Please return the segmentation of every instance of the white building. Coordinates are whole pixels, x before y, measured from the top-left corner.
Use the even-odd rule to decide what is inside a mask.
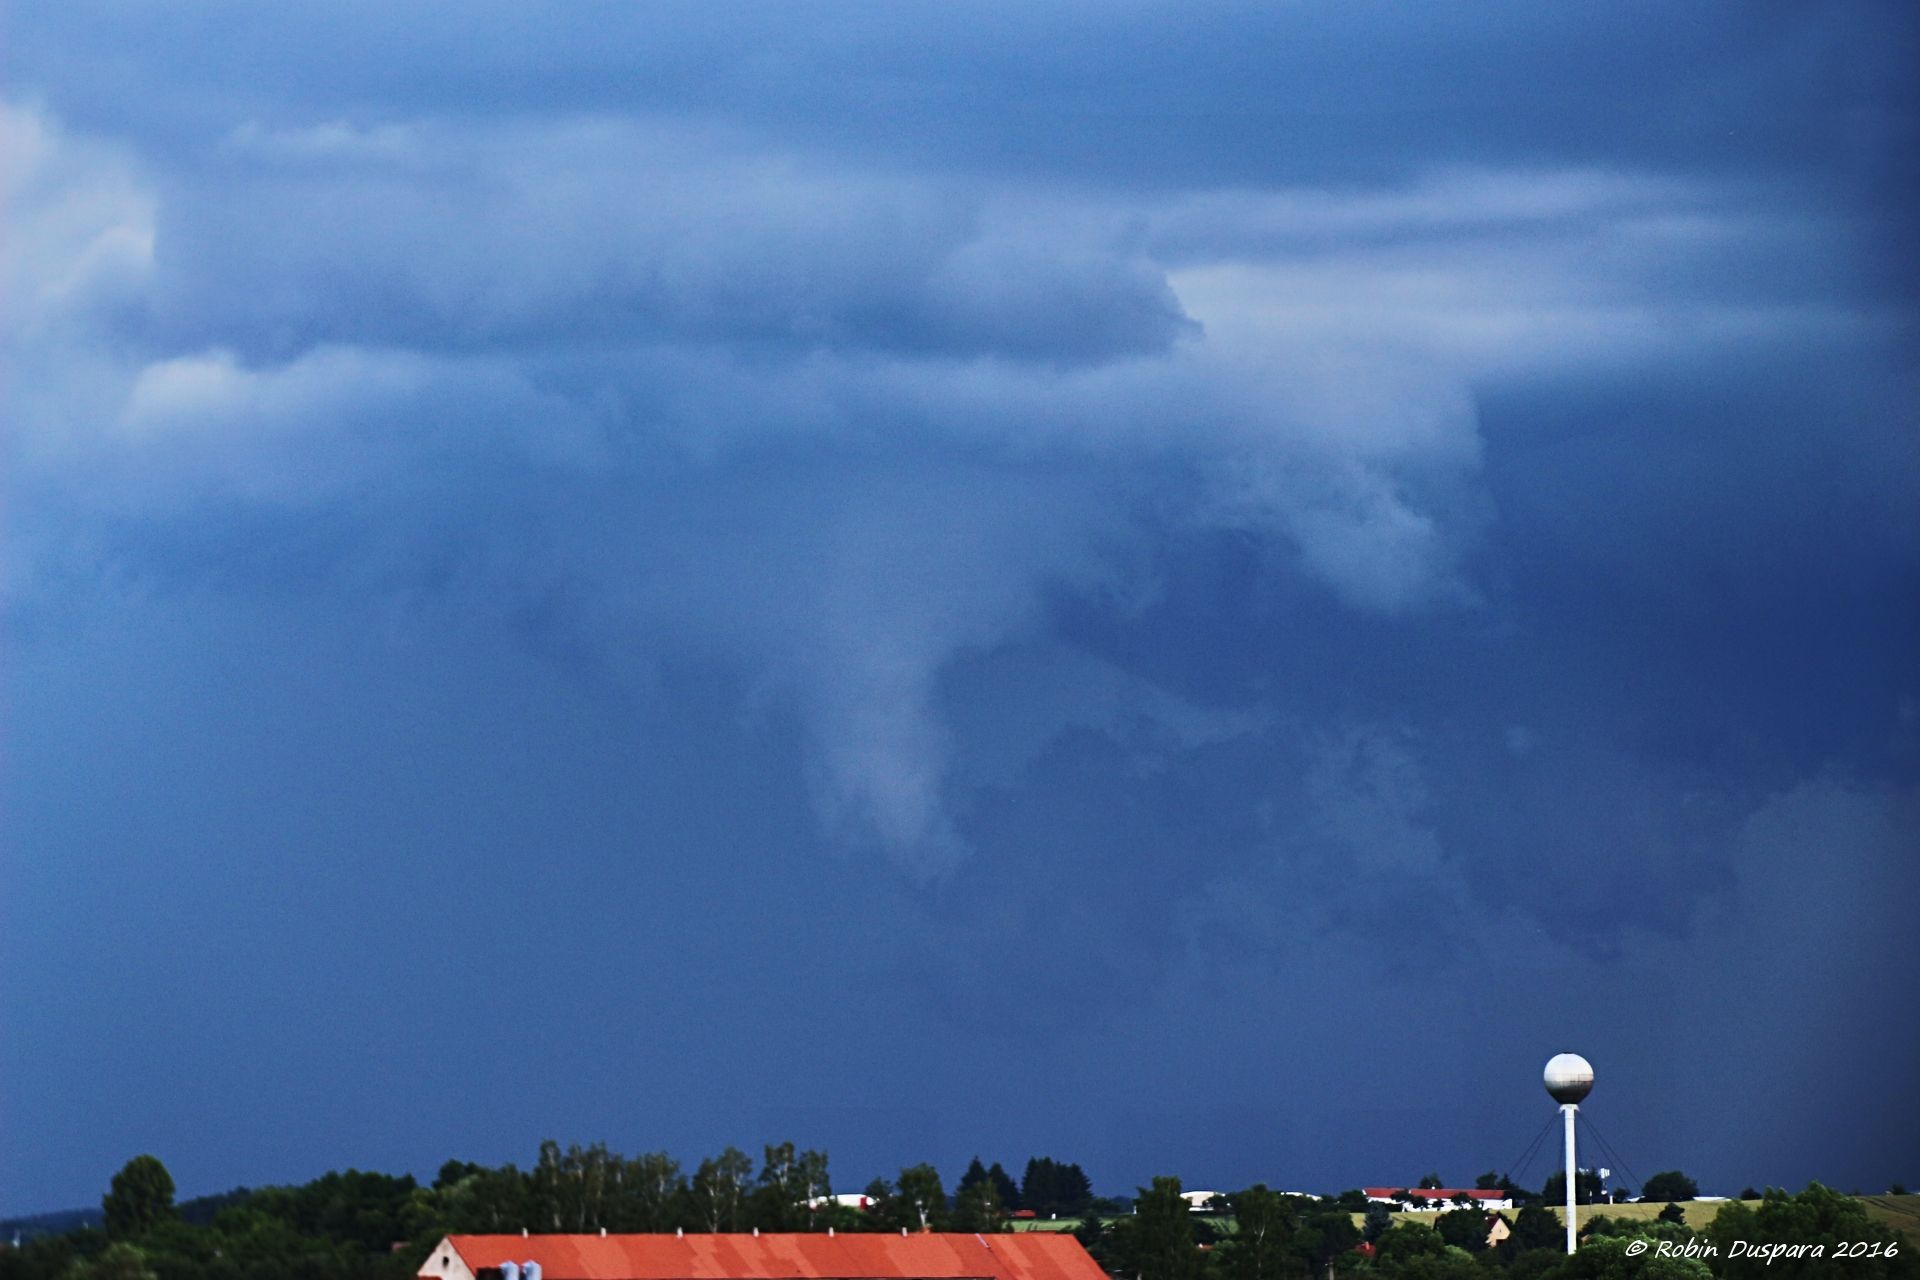
[[[1462,1198],[1469,1204],[1485,1210],[1511,1210],[1515,1206],[1510,1194],[1499,1190],[1444,1188],[1366,1187],[1364,1191],[1369,1203],[1397,1203],[1411,1211],[1442,1211],[1461,1206]],[[1408,1202],[1416,1198],[1423,1199],[1426,1203],[1419,1207]]]

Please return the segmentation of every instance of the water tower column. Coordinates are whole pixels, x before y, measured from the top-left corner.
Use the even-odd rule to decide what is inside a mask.
[[[1561,1107],[1564,1119],[1565,1139],[1565,1206],[1566,1252],[1571,1256],[1577,1249],[1576,1208],[1577,1165],[1575,1147],[1577,1104],[1568,1103]]]

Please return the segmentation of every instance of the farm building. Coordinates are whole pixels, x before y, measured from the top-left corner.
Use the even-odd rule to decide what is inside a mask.
[[[1404,1203],[1414,1197],[1424,1198],[1429,1209],[1446,1209],[1454,1207],[1459,1198],[1464,1197],[1479,1208],[1487,1210],[1509,1210],[1514,1207],[1510,1192],[1495,1190],[1441,1188],[1365,1187],[1363,1192],[1371,1203]]]
[[[451,1235],[437,1245],[418,1272],[419,1280],[494,1280],[531,1274],[542,1280],[1106,1280],[1106,1276],[1072,1235],[1049,1233],[924,1233],[909,1235],[870,1233],[728,1234],[520,1235]]]
[[[872,1198],[865,1194],[857,1193],[840,1193],[829,1195],[816,1196],[804,1202],[809,1209],[818,1209],[832,1205],[864,1211],[872,1207]]]

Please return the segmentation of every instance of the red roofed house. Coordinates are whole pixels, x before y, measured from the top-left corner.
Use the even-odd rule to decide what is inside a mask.
[[[1034,1232],[985,1235],[969,1233],[884,1234],[880,1233],[528,1235],[450,1235],[434,1248],[418,1273],[420,1280],[483,1280],[497,1280],[502,1264],[538,1264],[540,1280],[1108,1280],[1104,1273],[1071,1234]]]
[[[1427,1202],[1427,1209],[1453,1209],[1457,1197],[1466,1197],[1480,1208],[1487,1210],[1508,1210],[1514,1208],[1510,1193],[1498,1190],[1446,1188],[1367,1187],[1362,1189],[1369,1201],[1382,1203],[1403,1202],[1411,1197],[1423,1197]]]

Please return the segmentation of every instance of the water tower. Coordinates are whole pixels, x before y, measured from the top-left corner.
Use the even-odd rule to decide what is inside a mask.
[[[1582,1056],[1570,1053],[1559,1053],[1547,1062],[1544,1073],[1544,1084],[1551,1096],[1560,1104],[1564,1119],[1565,1142],[1566,1250],[1570,1256],[1577,1248],[1576,1209],[1577,1167],[1575,1149],[1575,1132],[1578,1104],[1591,1090],[1594,1078],[1593,1068]]]

